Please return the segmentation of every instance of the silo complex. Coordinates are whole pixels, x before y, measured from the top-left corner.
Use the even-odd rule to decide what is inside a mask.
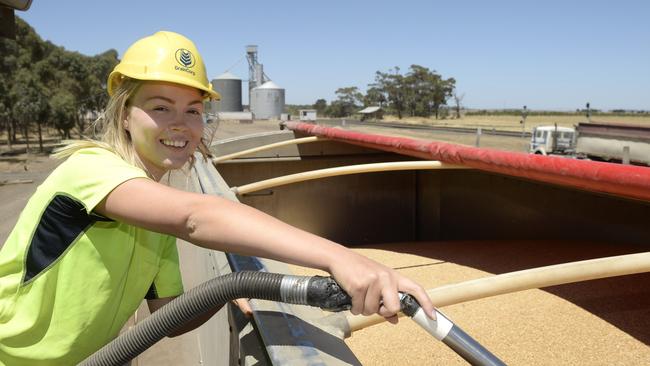
[[[251,90],[251,99],[250,101],[251,111],[256,119],[278,119],[283,111],[285,103],[285,90],[271,81],[269,81]]]
[[[221,95],[221,100],[215,103],[216,112],[239,112],[243,110],[242,105],[242,80],[229,72],[227,72],[212,80],[212,88]]]

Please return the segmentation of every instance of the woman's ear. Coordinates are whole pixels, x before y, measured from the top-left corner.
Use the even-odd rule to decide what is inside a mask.
[[[123,121],[123,126],[124,130],[129,131],[129,125],[128,118],[124,118]]]

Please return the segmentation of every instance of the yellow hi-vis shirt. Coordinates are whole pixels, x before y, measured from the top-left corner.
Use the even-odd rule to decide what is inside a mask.
[[[179,295],[183,292],[175,238],[111,220],[93,213],[93,209],[115,188],[125,181],[136,178],[147,178],[144,171],[129,164],[111,152],[100,148],[88,148],[76,152],[51,173],[29,201],[0,252],[0,364],[13,365],[75,365],[113,339],[144,298],[161,298]]]

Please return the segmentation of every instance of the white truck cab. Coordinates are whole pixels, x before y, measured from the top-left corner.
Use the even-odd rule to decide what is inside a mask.
[[[556,125],[552,126],[538,126],[533,128],[529,150],[530,153],[543,155],[556,154],[566,155],[574,153],[575,149],[576,137],[575,129],[570,127],[559,127]]]

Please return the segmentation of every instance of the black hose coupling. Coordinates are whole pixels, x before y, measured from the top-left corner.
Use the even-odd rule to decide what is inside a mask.
[[[332,277],[313,276],[309,281],[307,292],[307,303],[312,306],[319,307],[324,310],[328,311],[337,312],[350,309],[352,305],[352,299],[340,286]]]
[[[314,306],[324,310],[336,312],[351,309],[351,298],[339,285],[333,278],[320,276],[303,276],[283,275],[280,286],[281,302]]]

